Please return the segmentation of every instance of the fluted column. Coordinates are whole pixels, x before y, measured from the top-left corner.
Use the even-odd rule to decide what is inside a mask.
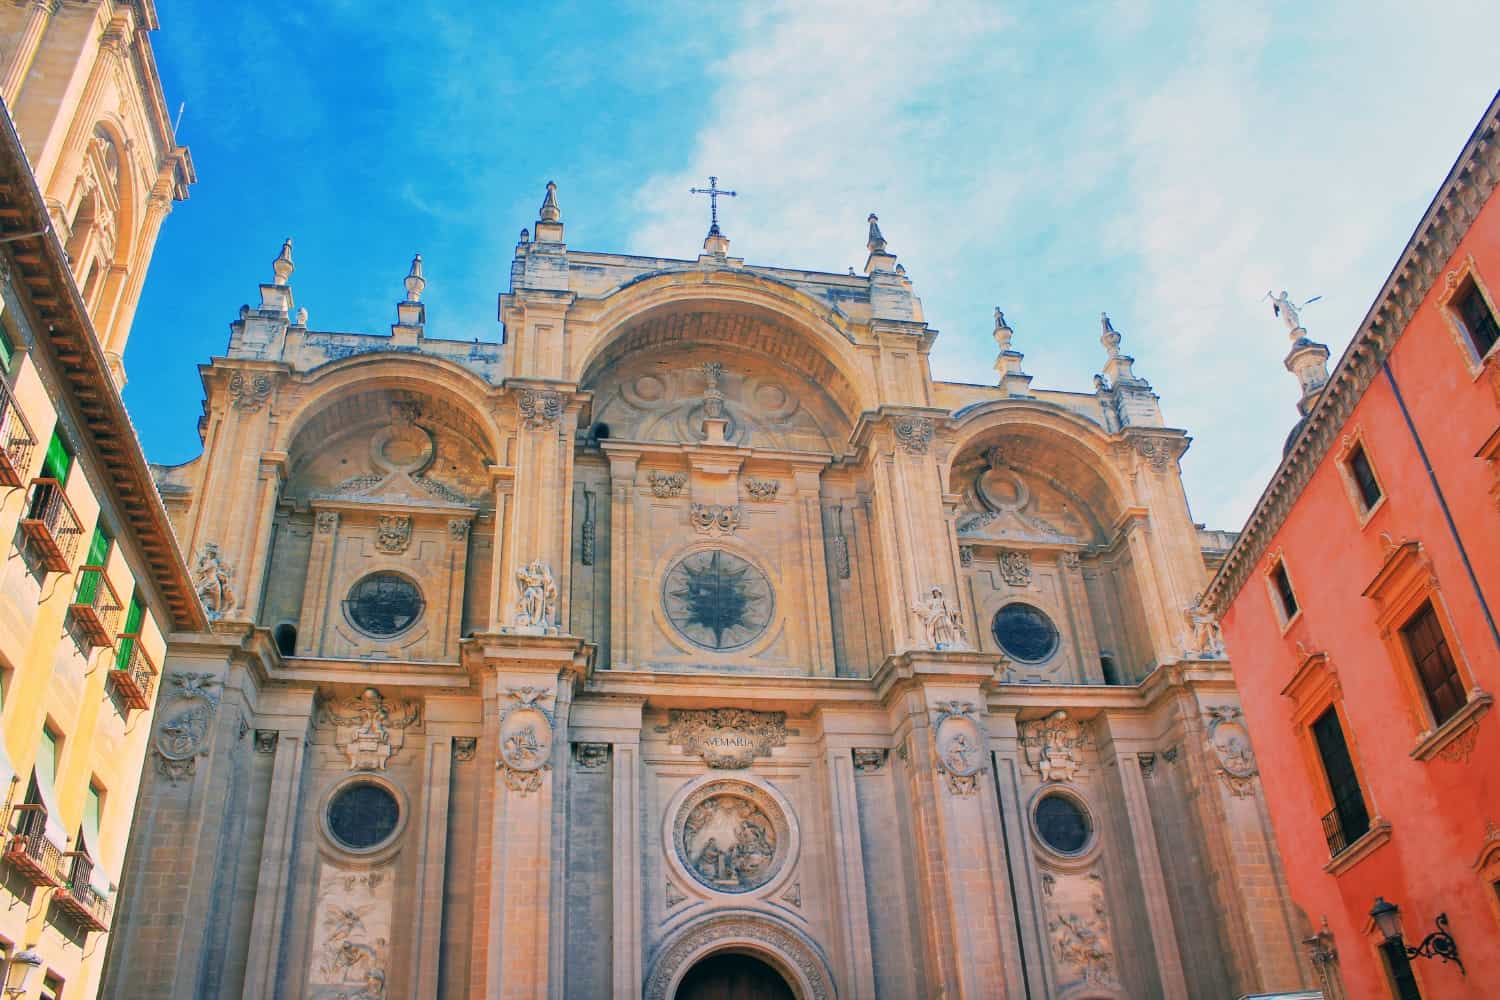
[[[0,81],[0,96],[13,113],[24,81],[29,72],[51,19],[60,6],[60,0],[32,0],[28,7],[24,22],[3,77]]]

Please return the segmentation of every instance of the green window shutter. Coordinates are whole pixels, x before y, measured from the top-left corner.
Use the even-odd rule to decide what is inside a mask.
[[[101,794],[98,788],[91,783],[88,789],[82,821],[85,843],[89,845],[97,845],[99,841],[99,830],[102,800]]]
[[[14,346],[8,330],[0,325],[0,372],[8,374],[11,370],[14,354]]]
[[[42,469],[42,477],[55,479],[60,483],[66,484],[67,478],[72,465],[73,457],[66,443],[58,431],[54,430],[48,445]]]
[[[96,526],[88,551],[84,566],[106,566],[112,544],[112,537],[100,521]],[[98,592],[100,571],[88,570],[80,574],[78,593],[76,603],[89,604],[93,602]]]
[[[144,608],[137,593],[132,593],[126,614],[124,628],[117,647],[116,662],[116,669],[127,669],[134,646],[139,636],[144,616]]]

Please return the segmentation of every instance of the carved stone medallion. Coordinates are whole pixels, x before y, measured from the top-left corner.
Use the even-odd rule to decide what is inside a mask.
[[[742,769],[750,767],[758,756],[770,756],[773,747],[786,746],[785,712],[762,712],[733,708],[670,710],[668,727],[659,727],[658,732],[666,731],[670,743],[681,746],[686,753],[700,756],[709,767],[717,769]]]
[[[921,416],[905,416],[894,418],[893,429],[897,443],[908,453],[919,455],[927,453],[934,434],[934,424],[930,418]]]
[[[270,376],[264,373],[257,373],[248,378],[242,372],[237,372],[230,376],[227,388],[231,403],[235,408],[248,412],[257,412],[269,398],[272,390],[272,384]]]
[[[517,408],[523,424],[530,429],[540,429],[557,422],[562,412],[562,397],[558,392],[551,390],[522,389],[517,397]]]
[[[938,717],[933,729],[935,763],[938,770],[946,775],[950,792],[956,795],[973,795],[978,789],[977,777],[985,771],[985,740],[977,719],[974,704],[967,702],[947,701],[938,704]]]
[[[746,893],[769,883],[786,863],[791,832],[784,813],[768,791],[746,782],[724,779],[705,783],[686,797],[678,809],[673,824],[674,849],[679,860],[693,878],[709,889],[727,893]]]
[[[553,692],[523,685],[508,692],[512,704],[503,713],[500,723],[500,767],[505,770],[507,787],[524,795],[540,788],[544,771],[549,770],[554,737],[551,714],[538,703],[553,698]]]
[[[1206,714],[1207,724],[1205,739],[1207,747],[1217,758],[1220,775],[1233,795],[1245,798],[1254,794],[1254,779],[1258,774],[1258,768],[1240,707],[1232,705],[1208,706]]]
[[[209,673],[181,671],[167,675],[158,710],[160,721],[153,742],[157,771],[173,785],[195,772],[196,758],[205,755],[209,728],[220,702],[219,677]]]
[[[772,620],[775,602],[773,589],[769,579],[755,564],[723,548],[692,551],[671,567],[663,577],[662,608],[666,618],[683,638],[700,648],[716,652],[725,652],[745,647],[760,638]]]

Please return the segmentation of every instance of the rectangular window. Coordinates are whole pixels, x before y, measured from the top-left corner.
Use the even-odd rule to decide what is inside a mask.
[[[1471,277],[1454,300],[1454,307],[1478,354],[1483,358],[1500,338],[1500,327],[1483,294]]]
[[[1387,968],[1396,1000],[1423,1000],[1415,978],[1410,962],[1405,952],[1404,943],[1386,942],[1380,946]]]
[[[1312,723],[1312,730],[1335,808],[1323,819],[1325,835],[1332,857],[1340,853],[1369,831],[1369,817],[1360,785],[1336,710],[1330,707]]]
[[[82,826],[86,844],[97,848],[99,841],[100,820],[102,813],[103,792],[97,785],[91,782],[88,789],[82,821]]]
[[[0,324],[0,373],[7,374],[11,373],[15,352],[14,343],[8,329],[4,324]]]
[[[1466,702],[1467,696],[1446,638],[1430,601],[1426,601],[1401,628],[1401,634],[1410,655],[1436,724],[1440,725],[1454,715]]]
[[[35,767],[35,771],[38,783],[49,793],[55,788],[56,773],[58,764],[60,740],[50,727],[44,725],[40,741]]]
[[[1366,512],[1372,509],[1379,501],[1383,494],[1362,444],[1356,444],[1347,457],[1346,462]]]
[[[143,622],[145,610],[138,591],[132,593],[126,613],[124,627],[117,646],[116,661],[116,669],[127,669],[136,642],[138,641]]]
[[[1284,563],[1278,562],[1272,572],[1272,582],[1280,601],[1284,620],[1288,621],[1297,614],[1299,607],[1296,597],[1291,585]]]
[[[65,486],[73,461],[73,454],[59,430],[55,429],[48,444],[40,477],[54,479]]]
[[[61,1000],[63,993],[63,981],[54,975],[48,974],[44,979],[40,996],[41,1000]]]
[[[106,566],[112,546],[112,537],[105,527],[101,519],[96,525],[83,566]],[[101,572],[89,570],[80,574],[76,604],[92,604],[97,594]]]

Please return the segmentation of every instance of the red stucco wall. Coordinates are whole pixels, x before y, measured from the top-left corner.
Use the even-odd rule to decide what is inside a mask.
[[[1353,998],[1391,996],[1367,915],[1377,894],[1400,906],[1409,943],[1418,943],[1440,911],[1447,913],[1468,974],[1435,960],[1412,960],[1425,998],[1500,996],[1500,906],[1473,866],[1485,842],[1487,821],[1500,822],[1500,709],[1479,719],[1475,748],[1466,761],[1415,761],[1409,754],[1419,734],[1393,660],[1375,625],[1377,606],[1361,594],[1384,562],[1383,532],[1395,541],[1420,540],[1430,559],[1463,656],[1480,688],[1500,693],[1500,650],[1390,385],[1379,373],[1354,409],[1344,431],[1362,429],[1365,446],[1386,494],[1385,503],[1362,528],[1331,450],[1324,458],[1285,522],[1221,621],[1252,732],[1265,792],[1294,897],[1315,927],[1325,916],[1335,936],[1345,985]],[[1475,378],[1455,340],[1449,320],[1435,303],[1445,288],[1441,275],[1396,345],[1389,360],[1492,613],[1500,613],[1500,512],[1489,492],[1498,472],[1474,455],[1500,422],[1500,392],[1490,370]],[[1293,702],[1281,693],[1301,662],[1297,642],[1327,653],[1339,678],[1349,739],[1368,798],[1392,827],[1391,840],[1340,876],[1323,872],[1330,854],[1320,825],[1322,800],[1292,726]],[[1490,198],[1449,264],[1471,255],[1492,295],[1500,294],[1500,199]],[[1262,571],[1279,548],[1303,610],[1284,634],[1264,584]]]

